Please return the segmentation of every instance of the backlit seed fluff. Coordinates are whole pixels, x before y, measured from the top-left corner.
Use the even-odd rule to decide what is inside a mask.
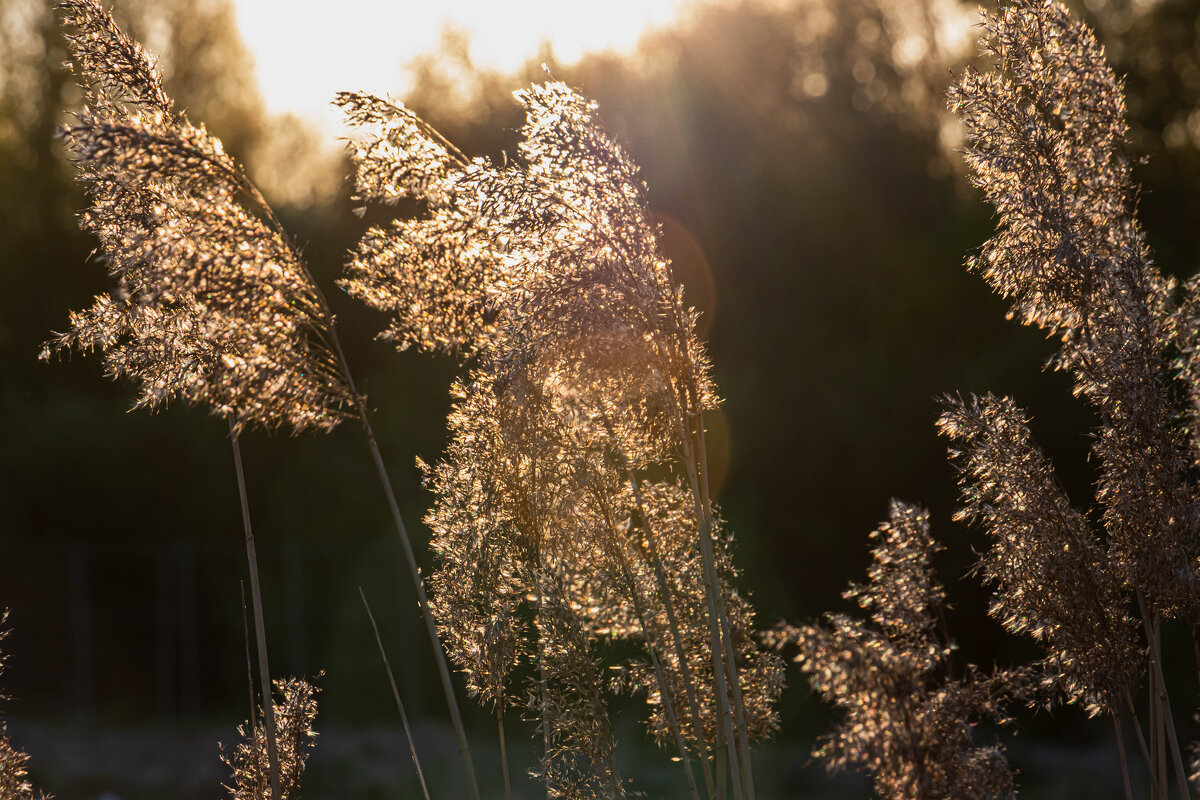
[[[94,0],[71,0],[60,5],[74,68],[86,102],[62,132],[91,201],[80,225],[99,240],[98,255],[118,283],[114,292],[97,297],[91,308],[71,314],[70,329],[48,342],[42,358],[67,349],[100,350],[109,376],[134,379],[141,387],[135,406],[157,409],[177,398],[231,417],[237,427],[330,429],[354,401],[331,352],[327,335],[328,313],[299,255],[240,166],[203,126],[197,127],[174,108],[148,55],[116,26],[108,12]]]

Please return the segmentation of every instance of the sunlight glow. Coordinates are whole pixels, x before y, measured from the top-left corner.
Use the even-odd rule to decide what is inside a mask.
[[[448,0],[444,2],[381,2],[377,0],[342,0],[327,4],[298,5],[288,0],[234,0],[241,34],[255,58],[257,75],[267,107],[274,112],[288,111],[322,119],[334,131],[340,130],[340,116],[329,104],[337,90],[351,90],[403,94],[410,80],[405,66],[416,56],[436,49],[444,27],[450,26],[469,35],[474,62],[483,67],[512,71],[538,54],[540,45],[548,44],[559,61],[570,64],[589,51],[630,51],[644,32],[667,24],[693,0],[611,0],[604,4],[587,4],[557,0],[513,0],[501,3],[487,0]]]

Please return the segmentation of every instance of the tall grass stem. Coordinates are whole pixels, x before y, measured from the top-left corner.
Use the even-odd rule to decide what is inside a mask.
[[[496,711],[498,735],[502,772],[505,791],[505,800],[512,800],[511,785],[505,734],[503,719],[503,706],[502,702],[497,702]]]
[[[718,592],[718,612],[723,631],[725,654],[736,722],[742,781],[747,800],[755,800],[755,794],[749,745],[749,738],[735,652],[733,648],[732,634],[728,616],[725,609],[723,596]],[[700,483],[703,507],[710,520],[712,515],[712,501],[710,492],[709,469],[707,458],[706,434],[702,415],[697,415],[698,448],[700,460]]]
[[[704,779],[708,798],[715,799],[714,782],[709,757],[709,748],[701,716],[692,670],[684,649],[671,593],[662,564],[656,538],[639,484],[626,459],[624,465],[636,504],[644,524],[645,545],[657,587],[661,595],[676,658],[679,663],[699,752],[702,775]]]
[[[721,589],[718,575],[716,571],[711,532],[711,521],[701,502],[696,462],[689,453],[687,467],[699,524],[699,535],[709,616],[710,649],[713,664],[714,690],[717,700],[721,738],[728,751],[729,764],[740,773],[740,766],[737,752],[727,685],[722,629],[718,601]],[[744,800],[741,778],[733,780],[733,800]],[[691,436],[687,441],[691,451]]]
[[[646,648],[652,664],[664,712],[675,741],[690,793],[694,800],[700,800],[687,749],[675,712],[665,673],[658,655],[658,635],[653,629],[641,594],[638,589],[628,562],[617,545],[614,538],[607,546],[609,556],[619,567],[621,575],[632,602],[646,642]],[[606,521],[611,529],[615,529],[615,525],[610,515],[606,513]]]
[[[1137,597],[1142,616],[1143,624],[1150,646],[1150,663],[1152,671],[1152,686],[1158,685],[1152,700],[1152,706],[1156,707],[1161,724],[1164,728],[1169,747],[1164,746],[1163,750],[1168,750],[1177,779],[1181,800],[1189,800],[1187,773],[1184,767],[1167,689],[1161,665],[1161,637],[1158,616],[1156,612],[1152,624],[1143,594],[1139,589]],[[1163,786],[1165,792],[1168,785],[1164,775]]]
[[[1131,784],[1123,733],[1118,715],[1115,711],[1110,713],[1113,723],[1123,781],[1123,786],[1126,800],[1133,800]]]
[[[364,430],[375,467],[400,539],[437,663],[439,675],[449,711],[472,800],[480,800],[480,794],[467,739],[444,651],[429,604],[414,552],[388,472],[381,456],[365,399],[358,391],[338,334],[337,321],[325,295],[302,261],[300,263],[318,301],[324,319],[327,338],[351,394],[355,398],[357,411]],[[242,186],[262,209],[271,227],[295,250],[295,245],[266,200],[252,182],[242,176]]]
[[[256,640],[263,700],[263,710],[272,800],[281,800],[279,759],[278,755],[271,683],[255,542],[250,519],[249,508],[237,428],[231,413],[227,418],[230,430],[230,438],[241,504],[251,588],[251,598],[254,611]]]
[[[239,584],[241,595],[245,656],[247,670],[249,706],[249,728],[252,732],[256,730],[257,720],[257,704],[255,696],[252,661],[250,646],[250,629],[245,591],[245,581],[241,580]],[[250,736],[249,741],[253,760],[257,760],[257,736]]]
[[[1127,689],[1125,699],[1137,741],[1147,768],[1147,772],[1150,782],[1150,797],[1155,800],[1164,797],[1164,792],[1159,790],[1157,777],[1154,768],[1154,761],[1147,744],[1146,737],[1138,716],[1136,707]]]
[[[444,651],[429,604],[413,548],[404,523],[395,494],[378,446],[365,403],[359,398],[359,411],[374,463],[399,535],[431,643],[436,657],[439,675],[455,732],[466,779],[472,800],[480,800],[480,794],[467,739]],[[337,347],[340,356],[340,343]]]

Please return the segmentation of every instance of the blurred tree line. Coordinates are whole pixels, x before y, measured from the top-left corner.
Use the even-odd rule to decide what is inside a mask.
[[[867,537],[894,496],[931,507],[935,535],[949,545],[940,567],[957,608],[949,627],[971,660],[1023,658],[985,617],[986,595],[964,574],[977,535],[952,520],[956,483],[933,427],[937,395],[954,391],[1008,393],[1034,414],[1033,428],[1076,498],[1090,493],[1088,418],[1065,377],[1039,369],[1052,348],[1035,333],[1004,321],[1005,307],[961,263],[992,231],[990,214],[966,183],[953,150],[960,133],[942,106],[948,78],[975,58],[976,5],[955,0],[746,0],[696,6],[675,28],[649,35],[633,56],[594,55],[575,65],[557,64],[548,47],[518,76],[476,68],[465,37],[450,32],[439,51],[414,60],[409,103],[469,153],[497,156],[515,140],[521,120],[508,92],[549,73],[588,94],[639,165],[691,302],[702,309],[725,410],[711,422],[721,506],[739,540],[738,561],[766,625],[840,607],[839,591],[867,562]],[[89,546],[90,638],[100,644],[86,693],[107,714],[140,715],[238,703],[244,695],[237,560],[197,568],[195,624],[203,643],[199,674],[149,692],[178,659],[179,627],[154,623],[164,582],[161,553],[172,547],[238,542],[241,532],[223,423],[181,408],[156,416],[125,414],[130,390],[102,380],[95,362],[37,363],[41,342],[109,283],[73,218],[84,205],[53,133],[76,100],[54,18],[43,0],[0,0],[0,479],[0,604],[13,608],[7,691],[15,713],[70,712],[81,690],[69,553]],[[387,713],[369,633],[353,589],[363,584],[394,638],[415,627],[415,614],[357,430],[346,427],[325,439],[251,436],[245,442],[251,502],[266,575],[268,634],[305,647],[279,647],[278,671],[327,669],[324,714]],[[296,121],[266,117],[228,0],[119,0],[117,13],[160,60],[169,92],[243,159],[301,242],[319,281],[330,288],[346,252],[368,221],[352,215],[339,152]],[[1127,82],[1145,228],[1158,261],[1169,273],[1191,274],[1200,246],[1200,38],[1197,3],[1184,0],[1088,0],[1076,6],[1097,29]],[[380,320],[332,291],[351,359],[376,410],[385,453],[410,520],[427,507],[412,457],[434,461],[440,452],[455,363],[397,353],[370,339]],[[338,569],[308,570],[301,622],[284,620],[287,541],[337,554]],[[792,709],[784,720],[807,741],[819,724]],[[409,690],[420,688],[421,656],[410,656]],[[793,686],[788,704],[802,703],[806,688]]]

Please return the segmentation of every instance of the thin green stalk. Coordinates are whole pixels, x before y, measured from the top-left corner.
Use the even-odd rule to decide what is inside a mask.
[[[375,636],[393,694],[403,725],[410,749],[411,758],[414,764],[425,800],[430,800],[430,796],[428,791],[412,733],[409,723],[379,631],[362,587],[358,589]]]
[[[230,437],[240,498],[251,587],[251,595],[254,612],[260,682],[262,688],[265,732],[267,741],[268,764],[272,800],[280,800],[281,796],[279,760],[278,756],[271,681],[268,660],[255,542],[252,530],[245,482],[237,430],[232,414],[227,416],[230,431]]]

